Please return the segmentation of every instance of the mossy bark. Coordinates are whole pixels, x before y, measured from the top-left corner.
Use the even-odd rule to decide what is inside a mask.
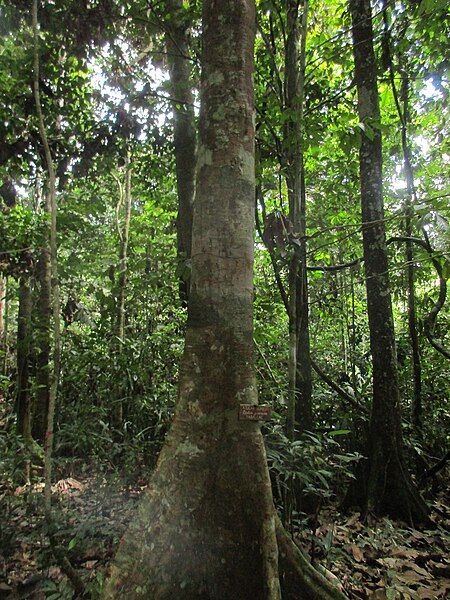
[[[380,125],[380,114],[376,72],[376,62],[373,43],[373,32],[370,0],[349,0],[352,19],[353,49],[355,64],[355,80],[357,85],[359,118],[364,127],[361,138],[360,155],[360,176],[363,231],[363,244],[370,340],[373,368],[373,397],[368,450],[369,467],[365,503],[369,510],[415,523],[427,520],[427,507],[415,488],[404,463],[402,453],[403,449],[394,327],[388,272],[389,267],[386,242],[382,182],[382,145]]]

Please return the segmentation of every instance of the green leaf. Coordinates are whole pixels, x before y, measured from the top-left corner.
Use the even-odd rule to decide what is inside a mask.
[[[338,430],[334,430],[330,432],[329,433],[328,435],[332,437],[343,435],[347,435],[352,430],[345,429],[342,429]]]
[[[68,549],[70,550],[74,548],[76,546],[77,542],[77,537],[76,539],[75,537],[71,539],[68,545]]]

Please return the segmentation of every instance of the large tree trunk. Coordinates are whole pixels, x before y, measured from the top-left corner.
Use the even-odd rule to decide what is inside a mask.
[[[280,599],[275,531],[275,517],[262,437],[258,423],[238,420],[239,404],[258,402],[253,366],[252,299],[254,168],[253,139],[254,135],[252,73],[255,14],[253,0],[217,1],[204,1],[204,51],[199,160],[193,236],[192,276],[185,350],[181,368],[178,404],[173,424],[139,514],[122,542],[105,596],[109,598],[151,598],[156,600],[179,598]]]
[[[180,374],[179,397],[175,418],[138,516],[123,539],[104,594],[104,599],[141,598],[163,599],[276,600],[281,599],[280,580],[289,581],[290,589],[298,589],[298,598],[343,598],[307,562],[284,531],[275,515],[263,441],[258,422],[238,419],[240,404],[258,403],[253,358],[252,271],[253,261],[254,141],[252,73],[255,8],[253,0],[236,0],[224,2],[205,0],[203,20],[203,58],[199,164],[193,228],[192,277],[185,348]],[[283,565],[279,573],[277,535],[282,549]]]
[[[167,36],[167,46],[174,120],[174,151],[175,155],[178,199],[177,234],[177,247],[178,267],[180,274],[179,287],[180,299],[183,304],[187,305],[190,283],[189,261],[191,257],[193,204],[195,191],[196,148],[196,134],[191,75],[191,62],[189,58],[189,46],[186,17],[183,13],[183,0],[169,0],[168,6],[171,16],[171,26]]]
[[[373,398],[369,442],[369,466],[366,497],[367,508],[379,514],[384,514],[416,523],[427,519],[427,508],[415,489],[403,462],[402,451],[402,441],[394,329],[388,273],[388,263],[384,217],[382,181],[382,154],[379,107],[370,0],[349,0],[352,17],[353,47],[355,66],[355,77],[358,94],[358,112],[360,121],[364,126],[360,150],[360,173],[363,231],[363,243],[370,339],[373,367]]]
[[[19,302],[18,317],[17,340],[17,398],[16,403],[17,425],[17,432],[29,441],[31,436],[29,374],[31,329],[31,323],[32,303],[29,276],[24,276],[20,279],[19,286]]]

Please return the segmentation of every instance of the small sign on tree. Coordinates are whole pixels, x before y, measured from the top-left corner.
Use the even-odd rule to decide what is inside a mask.
[[[241,404],[239,407],[239,420],[260,421],[268,421],[271,417],[271,407],[267,405],[245,404]]]

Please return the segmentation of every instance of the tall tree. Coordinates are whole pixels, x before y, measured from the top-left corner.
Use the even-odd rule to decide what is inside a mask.
[[[167,7],[171,16],[170,25],[166,34],[174,123],[174,150],[175,156],[178,200],[177,237],[178,268],[180,273],[179,293],[181,302],[186,305],[189,293],[190,279],[189,263],[191,256],[192,232],[192,218],[195,187],[196,149],[196,132],[191,73],[191,64],[188,31],[188,25],[186,11],[183,6],[183,0],[169,0]]]
[[[49,220],[43,254],[46,260],[45,269],[45,283],[48,287],[48,295],[45,299],[48,304],[48,342],[50,348],[50,329],[52,325],[52,340],[51,351],[52,362],[47,364],[48,378],[48,401],[45,427],[44,448],[44,476],[45,480],[44,497],[46,515],[50,516],[51,506],[51,489],[54,415],[56,406],[59,378],[61,354],[60,297],[58,274],[58,270],[56,175],[45,124],[41,101],[40,86],[40,54],[38,12],[38,0],[34,0],[32,8],[33,39],[34,43],[33,62],[33,91],[40,139],[45,160],[45,165],[48,176],[48,185],[44,208]]]
[[[250,0],[217,3],[211,0],[204,2],[202,100],[198,173],[193,232],[192,276],[185,350],[181,368],[178,403],[175,418],[138,518],[131,526],[121,545],[106,593],[107,598],[255,598],[279,598],[274,512],[262,437],[257,423],[238,420],[239,404],[258,402],[253,365],[252,309],[253,221],[254,184],[252,71],[253,67],[254,3]]]
[[[404,463],[394,327],[388,271],[388,260],[385,230],[382,179],[382,144],[380,126],[381,121],[377,81],[377,67],[373,41],[373,28],[370,0],[350,0],[356,85],[358,98],[358,114],[363,130],[359,155],[364,258],[371,353],[373,366],[373,397],[368,450],[369,465],[365,502],[369,510],[414,522],[421,522],[427,519],[427,508],[415,488]]]
[[[281,215],[274,213],[267,215],[262,185],[258,185],[257,198],[261,206],[264,225],[264,233],[258,222],[258,230],[269,252],[277,283],[288,317],[288,347],[289,351],[288,366],[288,400],[286,430],[289,438],[294,439],[294,432],[313,428],[312,403],[312,381],[309,326],[308,285],[306,263],[306,195],[303,165],[306,43],[309,1],[286,0],[284,13],[277,11],[282,30],[284,67],[284,81],[277,66],[276,32],[272,10],[267,19],[268,32],[264,30],[264,22],[259,25],[270,66],[267,89],[260,113],[263,117],[261,125],[267,120],[268,97],[274,92],[280,111],[283,115],[282,138],[272,128],[268,128],[275,140],[275,151],[280,168],[285,177],[288,200],[288,221]],[[288,267],[287,290],[284,286],[276,250],[281,238],[280,230],[288,234],[291,244],[291,255]],[[272,79],[278,84],[273,86]]]

